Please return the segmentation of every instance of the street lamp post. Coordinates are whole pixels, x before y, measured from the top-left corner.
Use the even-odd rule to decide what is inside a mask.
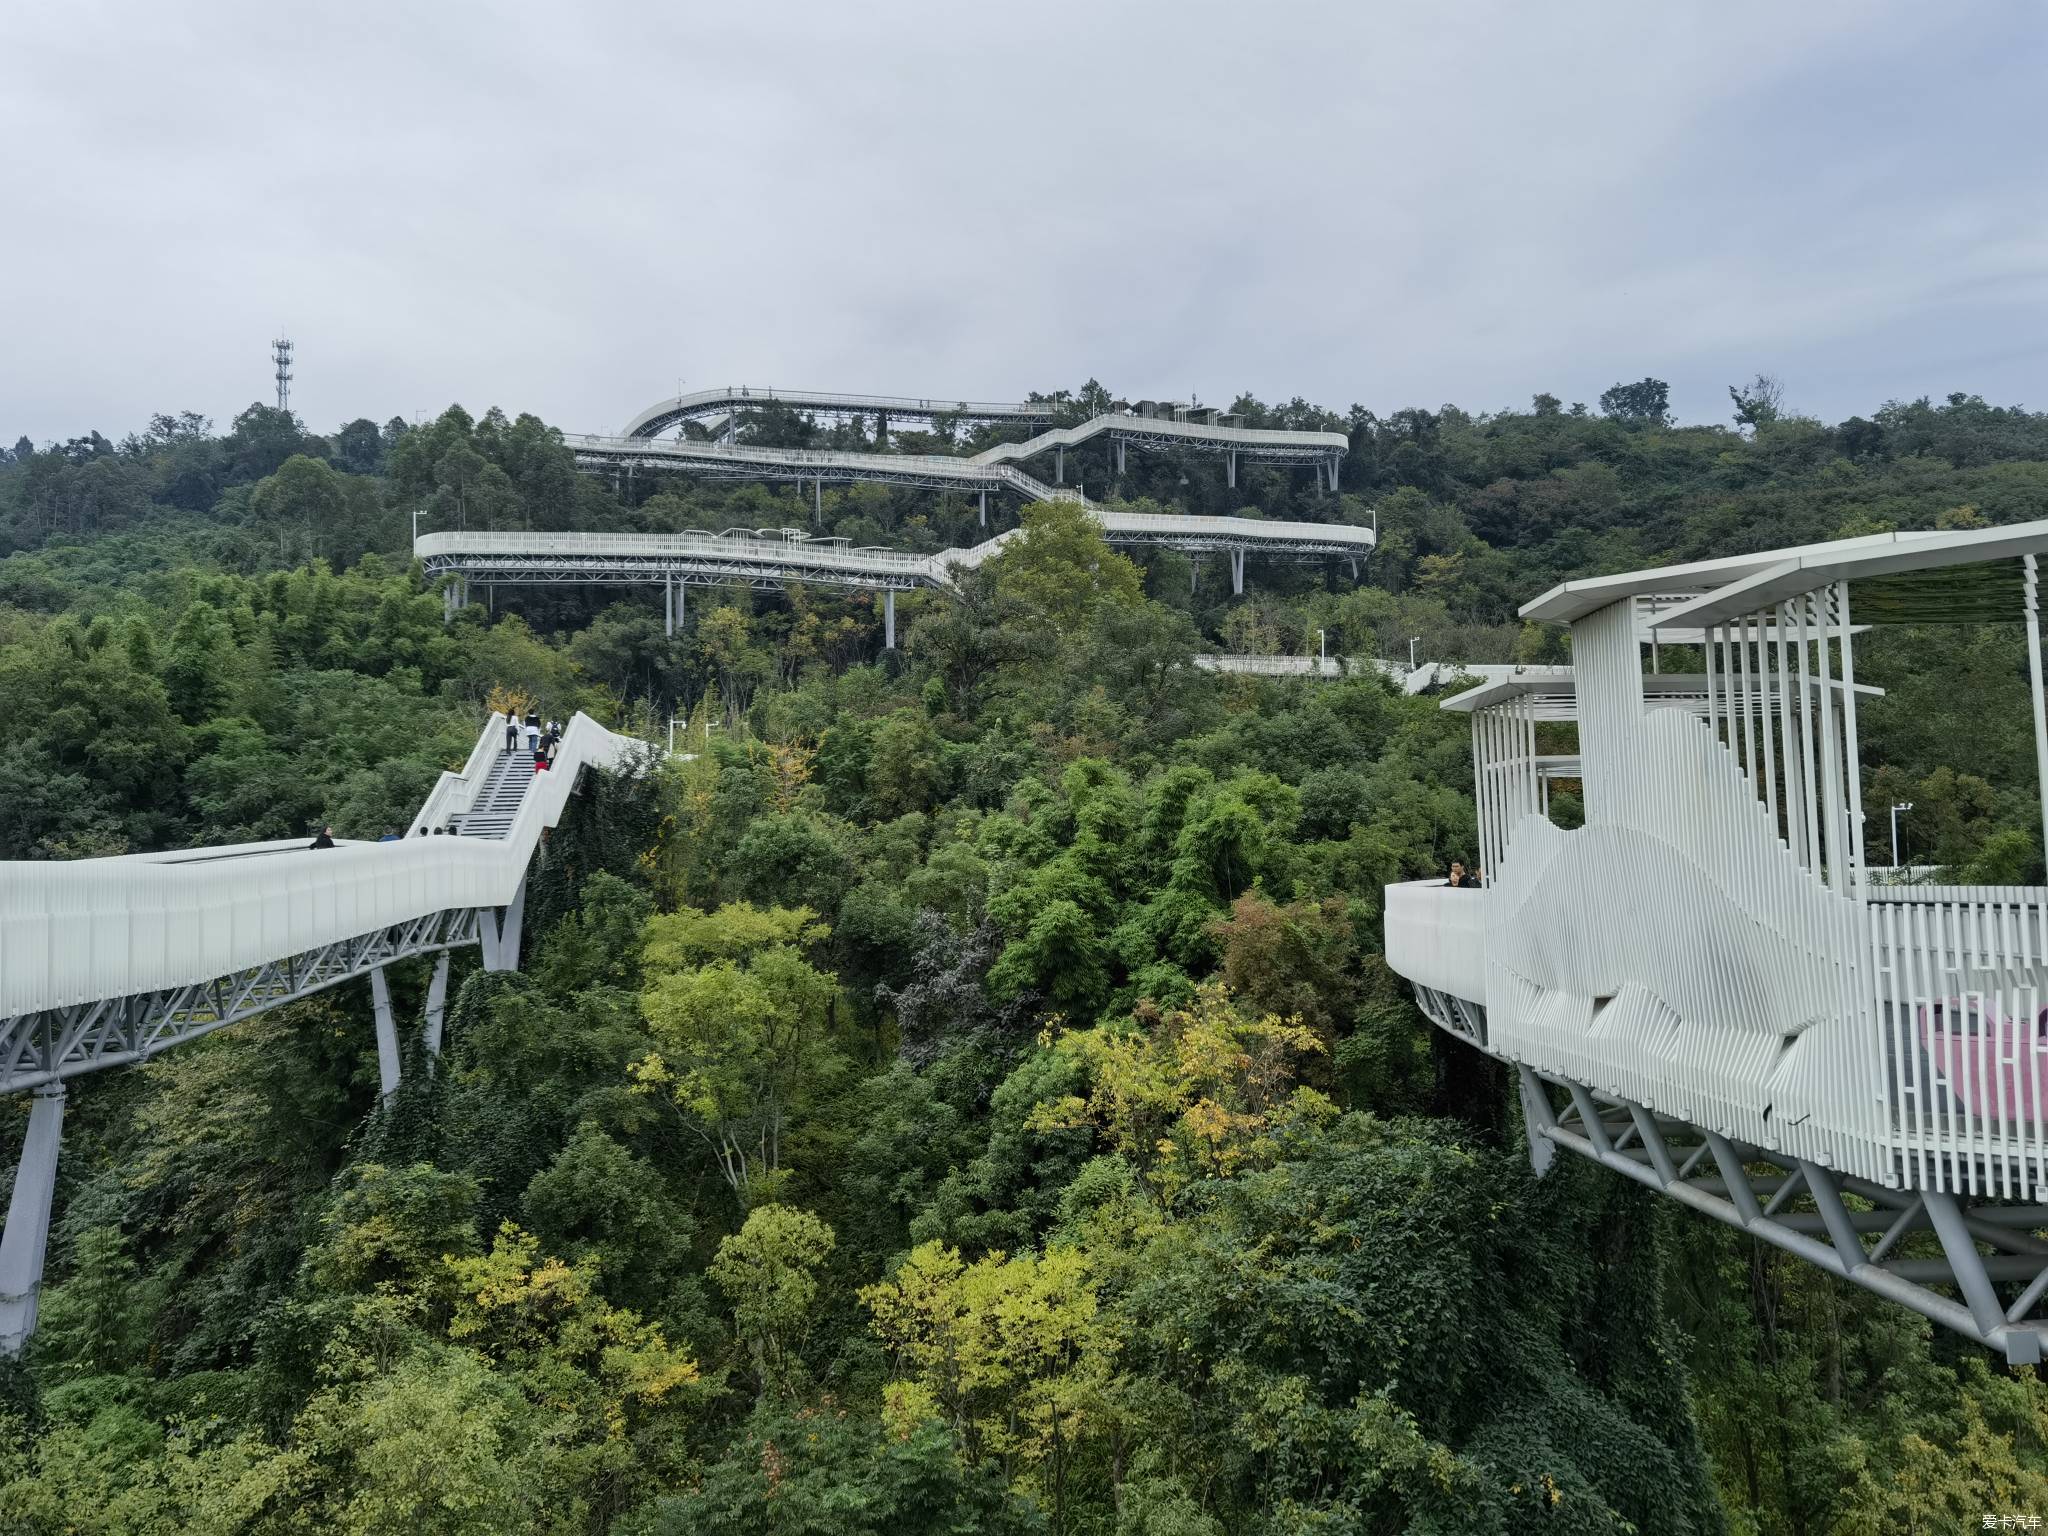
[[[1913,802],[1897,802],[1890,807],[1891,830],[1891,839],[1894,869],[1900,868],[1899,841],[1899,816],[1902,811],[1909,812],[1913,809]]]
[[[413,541],[416,547],[419,536],[418,525],[423,508],[415,508],[412,513],[412,531]]]

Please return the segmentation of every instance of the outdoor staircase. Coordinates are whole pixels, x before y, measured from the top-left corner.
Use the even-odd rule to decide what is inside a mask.
[[[502,751],[497,755],[469,809],[460,819],[459,835],[494,840],[505,840],[527,790],[535,777],[534,764],[535,754],[522,747],[508,753]]]

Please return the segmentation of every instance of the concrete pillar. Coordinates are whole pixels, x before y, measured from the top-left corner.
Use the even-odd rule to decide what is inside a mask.
[[[395,1092],[400,1083],[401,1065],[393,1008],[387,978],[382,966],[371,969],[370,978],[375,1016],[375,1030],[380,1076],[380,1093],[386,1100]]]
[[[686,618],[686,605],[687,583],[679,574],[675,579],[675,616],[677,629],[682,629]]]
[[[814,521],[818,527],[822,527],[822,478],[814,478]]]
[[[1056,447],[1056,484],[1064,484],[1064,446]]]
[[[987,525],[987,491],[985,487],[980,490],[979,497],[979,525],[985,529]]]
[[[1116,454],[1116,472],[1120,475],[1126,471],[1126,459],[1127,443],[1125,439],[1118,437],[1115,444]]]
[[[496,908],[479,908],[477,912],[482,963],[486,972],[495,972],[506,969],[498,963],[499,949],[499,927]]]
[[[452,582],[443,588],[444,611],[444,625],[452,623],[456,608],[454,584]]]
[[[1350,557],[1349,562],[1351,578],[1355,583],[1359,577],[1359,567],[1357,557]]]
[[[1235,488],[1237,484],[1237,454],[1234,448],[1227,451],[1227,485],[1231,488]]]
[[[877,449],[886,449],[889,429],[889,419],[886,411],[877,411]]]
[[[885,647],[893,650],[896,646],[895,625],[895,605],[896,589],[889,588],[885,590]]]
[[[1191,597],[1198,589],[1198,583],[1200,567],[1200,559],[1198,555],[1190,554],[1190,587]]]
[[[1244,584],[1245,551],[1240,549],[1230,551],[1230,562],[1234,595],[1242,596]]]
[[[450,965],[450,954],[444,950],[437,957],[428,990],[425,1009],[424,1044],[429,1057],[438,1058],[443,1040],[447,984]]]
[[[665,604],[665,634],[671,638],[675,632],[675,583],[672,576],[664,575],[663,581]]]
[[[8,1208],[4,1233],[0,1233],[0,1355],[15,1355],[34,1331],[46,1252],[66,1093],[64,1083],[46,1084],[34,1090],[27,1133]]]

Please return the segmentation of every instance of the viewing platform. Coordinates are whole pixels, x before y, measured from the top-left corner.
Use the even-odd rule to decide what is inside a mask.
[[[1999,529],[1879,536],[1568,583],[1523,608],[1523,617],[1570,623],[1574,666],[1502,674],[1443,703],[1471,717],[1482,890],[1416,882],[1386,889],[1386,954],[1435,1025],[1514,1067],[1537,1168],[1560,1146],[1583,1154],[2027,1362],[2041,1358],[2048,1287],[2048,888],[1897,885],[1867,864],[1860,710],[1885,708],[1883,692],[1857,681],[1857,638],[1876,626],[2005,623],[2025,631],[2039,806],[2048,811],[2048,724],[2038,628],[2038,556],[2048,552],[2048,522]],[[1558,785],[1578,792],[1584,825],[1557,825],[1552,798]]]

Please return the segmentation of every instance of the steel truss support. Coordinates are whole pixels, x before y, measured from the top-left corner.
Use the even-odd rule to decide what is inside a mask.
[[[1517,1068],[1533,1157],[1541,1172],[1540,1144],[1565,1148],[2005,1354],[2012,1364],[2038,1364],[2048,1335],[2048,1317],[2040,1309],[2048,1281],[2048,1205],[1970,1204],[1950,1193],[1895,1190],[1691,1125],[1630,1101],[1522,1065]],[[1568,1103],[1556,1110],[1551,1088],[1562,1088]]]
[[[18,1091],[141,1060],[227,1025],[348,981],[362,979],[391,962],[479,942],[478,913],[461,909],[435,913],[202,982],[151,993],[103,999],[66,1008],[0,1017],[0,1092]]]
[[[34,1095],[25,1142],[13,1183],[4,1231],[0,1231],[0,1356],[16,1355],[35,1328],[60,1147],[66,1088],[61,1081],[41,1085]]]

